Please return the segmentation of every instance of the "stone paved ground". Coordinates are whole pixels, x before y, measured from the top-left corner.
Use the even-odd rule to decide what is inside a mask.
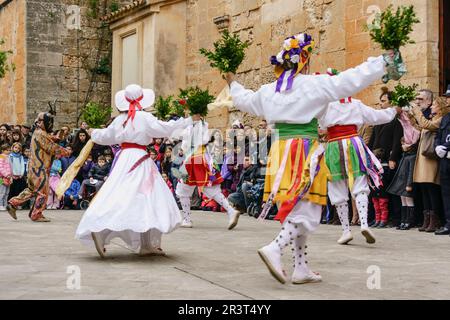
[[[6,213],[0,213],[0,299],[395,299],[450,299],[450,237],[419,233],[415,230],[402,232],[391,229],[375,230],[378,240],[374,246],[366,245],[360,234],[355,230],[355,239],[350,246],[338,246],[336,240],[340,234],[340,228],[335,226],[321,226],[309,243],[309,260],[313,269],[322,272],[323,283],[298,286],[289,284],[281,285],[271,277],[256,253],[257,249],[272,239],[280,226],[274,222],[261,223],[250,217],[242,216],[238,227],[232,231],[225,230],[226,220],[224,214],[195,212],[193,216],[195,229],[180,229],[163,238],[163,248],[168,252],[168,257],[151,257],[141,258],[131,252],[118,240],[108,248],[108,259],[101,260],[94,249],[82,246],[73,236],[82,212],[72,211],[52,211],[47,214],[53,221],[47,224],[32,223],[26,217],[26,212],[21,211],[18,221],[12,221]],[[81,273],[81,290],[71,290],[67,288],[68,266],[79,266]],[[368,266],[379,266],[381,289],[369,290],[367,286]],[[285,256],[287,270],[291,270],[291,261],[288,250]]]

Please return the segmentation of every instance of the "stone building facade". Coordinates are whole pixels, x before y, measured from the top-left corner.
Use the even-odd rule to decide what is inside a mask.
[[[73,126],[77,124],[83,106],[90,101],[110,105],[111,87],[110,75],[111,45],[111,34],[108,27],[98,19],[109,12],[111,4],[115,2],[120,6],[131,1],[88,0],[0,0],[0,38],[4,38],[6,42],[1,49],[13,49],[12,61],[15,65],[15,70],[7,73],[5,78],[0,80],[0,122],[19,123],[32,123],[38,112],[49,110],[49,102],[56,108],[56,125],[67,124]]]
[[[324,72],[328,66],[342,70],[359,64],[369,56],[377,55],[382,52],[371,40],[364,27],[376,14],[391,4],[395,6],[413,4],[421,21],[415,28],[412,36],[416,43],[401,49],[410,71],[402,82],[408,84],[415,82],[438,93],[450,82],[450,59],[444,46],[449,44],[450,32],[448,24],[450,13],[444,9],[445,0],[188,0],[141,0],[129,1],[114,13],[108,13],[99,20],[90,18],[86,13],[90,2],[81,0],[81,31],[67,30],[67,6],[79,1],[60,0],[56,1],[38,0],[23,1],[15,0],[0,12],[0,25],[5,19],[20,18],[22,9],[27,15],[25,67],[20,70],[20,58],[17,50],[16,71],[11,79],[1,80],[0,97],[6,97],[8,112],[2,114],[31,119],[39,109],[45,108],[48,102],[58,98],[61,114],[59,122],[75,122],[78,109],[89,99],[110,103],[115,92],[131,82],[154,88],[158,95],[176,94],[179,88],[191,85],[207,86],[215,96],[224,88],[225,83],[217,72],[210,68],[204,57],[199,54],[199,48],[211,48],[214,41],[220,37],[220,31],[226,28],[251,41],[246,58],[238,73],[238,80],[250,88],[257,89],[260,85],[274,80],[273,70],[268,58],[279,51],[280,45],[286,36],[305,31],[313,35],[318,45],[312,60],[312,71]],[[94,64],[100,38],[104,41],[99,56],[107,55],[109,48],[109,37],[97,27],[107,24],[112,34],[112,77],[99,76],[92,87],[90,67]],[[211,126],[224,128],[237,118],[251,123],[254,119],[236,111],[216,110],[210,114]],[[376,106],[380,89],[383,85],[380,81],[358,95],[367,104]],[[78,82],[78,62],[82,65]],[[76,37],[78,32],[80,41],[78,51]],[[25,91],[25,98],[20,96],[20,90]],[[22,86],[26,78],[26,91]],[[24,32],[19,26],[16,32]],[[6,10],[17,12],[5,14]]]
[[[413,4],[421,21],[415,28],[412,36],[416,44],[406,46],[402,51],[408,66],[409,72],[402,82],[407,84],[418,83],[420,87],[429,88],[436,92],[442,91],[443,85],[439,83],[440,75],[439,50],[440,32],[439,19],[441,0],[250,0],[186,0],[182,1],[166,0],[137,0],[132,8],[123,8],[118,15],[107,15],[104,20],[109,23],[114,35],[115,68],[126,65],[115,52],[123,49],[123,37],[129,30],[131,23],[141,23],[147,27],[141,28],[142,45],[138,49],[140,57],[140,70],[148,76],[139,78],[143,84],[155,88],[158,95],[176,94],[178,87],[184,83],[208,88],[216,95],[222,90],[225,84],[218,72],[210,68],[204,57],[199,54],[199,48],[211,48],[214,41],[220,37],[220,31],[226,28],[240,35],[243,40],[251,40],[251,45],[247,52],[247,56],[238,73],[238,80],[248,87],[255,89],[262,85],[275,79],[269,57],[279,51],[282,42],[286,36],[305,31],[313,35],[316,40],[317,48],[312,60],[312,70],[320,72],[324,72],[328,66],[342,70],[359,64],[370,56],[378,55],[383,52],[374,45],[364,27],[376,14],[391,4],[395,6]],[[237,118],[249,123],[254,119],[235,111],[219,110],[210,114],[210,121],[214,127],[226,127]],[[377,106],[380,89],[383,85],[380,81],[358,95],[367,104]],[[124,84],[118,71],[113,69],[113,91]],[[180,10],[180,17],[163,15],[176,7]],[[178,22],[186,22],[185,29]],[[167,34],[173,29],[173,35]],[[174,43],[168,44],[168,38]],[[395,83],[389,83],[390,89]],[[185,8],[185,15],[181,12]]]

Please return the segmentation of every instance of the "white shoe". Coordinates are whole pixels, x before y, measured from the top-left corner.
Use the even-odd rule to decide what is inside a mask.
[[[164,256],[167,254],[160,248],[156,248],[153,247],[149,248],[141,248],[138,254],[140,256],[156,255],[157,256]]]
[[[270,248],[270,246],[266,246],[258,250],[258,253],[261,258],[269,270],[272,276],[281,283],[284,284],[286,283],[286,274],[282,267],[281,257],[280,253]]]
[[[229,221],[228,230],[233,230],[231,229],[235,228],[238,223],[239,218],[241,214],[240,211],[233,209],[233,213],[230,216]]]
[[[376,241],[375,237],[371,230],[368,228],[361,228],[361,232],[364,237],[366,238],[366,242],[370,244],[374,244]]]
[[[345,245],[349,243],[349,242],[353,240],[353,237],[351,232],[344,232],[341,237],[337,242],[338,244]]]
[[[193,224],[192,221],[188,220],[183,220],[181,226],[183,228],[193,228]]]
[[[296,274],[295,270],[294,273],[292,277],[292,283],[295,284],[315,283],[323,281],[322,280],[322,278],[320,274],[313,272],[309,270],[310,271],[306,274]]]
[[[91,234],[97,251],[101,258],[105,258],[106,257],[105,252],[106,254],[106,249],[105,249],[103,240],[99,237],[96,236],[96,233],[92,232]]]

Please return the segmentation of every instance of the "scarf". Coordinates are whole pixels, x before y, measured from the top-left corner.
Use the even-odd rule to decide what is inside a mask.
[[[9,156],[12,169],[12,175],[15,176],[23,176],[25,173],[25,162],[24,157],[21,155],[23,154],[11,152]]]

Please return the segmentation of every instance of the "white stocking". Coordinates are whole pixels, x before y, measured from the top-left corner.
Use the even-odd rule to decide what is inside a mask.
[[[346,202],[339,204],[336,205],[336,210],[340,220],[344,234],[350,232],[349,217],[349,212],[348,203]]]
[[[306,240],[307,242],[307,235],[299,235],[294,239],[294,243],[292,251],[293,251],[294,268],[294,272],[297,276],[300,274],[302,275],[309,274],[310,270],[308,266],[307,255],[306,248],[307,250]]]
[[[190,211],[191,203],[191,198],[189,197],[179,197],[182,208],[183,218],[185,222],[190,222],[191,220],[190,214],[191,210]]]
[[[214,195],[213,199],[227,211],[227,213],[229,216],[234,213],[234,209],[231,206],[225,196],[221,193],[216,193],[218,194]]]
[[[295,224],[290,221],[287,220],[283,225],[282,229],[278,235],[272,242],[270,245],[275,249],[280,251],[282,254],[282,252],[289,244],[294,245],[294,240],[298,237],[300,236],[300,228],[299,224]]]
[[[367,229],[368,227],[368,220],[367,215],[368,217],[368,205],[369,205],[368,201],[368,197],[367,193],[363,192],[362,192],[357,195],[355,199],[356,201],[356,205],[358,212],[361,224],[361,228],[363,229]]]

